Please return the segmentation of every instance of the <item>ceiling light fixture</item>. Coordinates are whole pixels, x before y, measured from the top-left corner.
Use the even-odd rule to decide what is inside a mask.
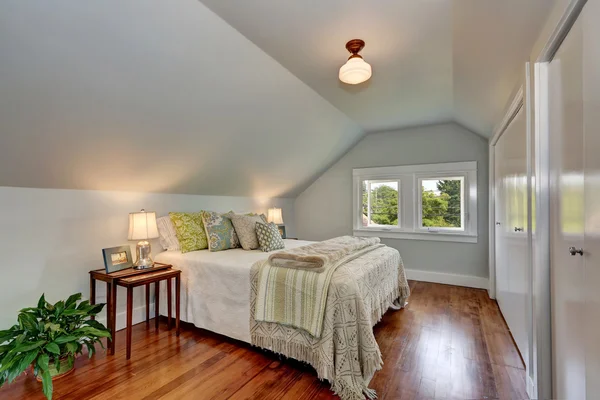
[[[353,39],[346,43],[346,48],[351,54],[347,62],[339,69],[339,79],[343,82],[349,84],[359,84],[368,80],[372,75],[372,68],[358,53],[365,47],[365,41],[358,39]]]

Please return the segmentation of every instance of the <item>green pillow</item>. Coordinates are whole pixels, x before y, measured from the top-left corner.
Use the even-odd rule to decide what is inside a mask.
[[[240,244],[237,235],[230,218],[230,213],[222,214],[216,212],[202,211],[202,217],[208,240],[208,249],[213,252],[240,247]]]
[[[184,253],[200,250],[208,248],[207,238],[201,212],[192,213],[170,212],[169,215],[175,229],[177,238],[180,244],[181,252]]]

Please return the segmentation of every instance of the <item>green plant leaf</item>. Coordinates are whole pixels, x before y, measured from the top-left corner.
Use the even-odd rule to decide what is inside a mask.
[[[61,329],[61,325],[54,323],[49,322],[45,324],[44,329],[46,331],[50,330],[52,332],[56,332],[60,330]]]
[[[54,340],[54,343],[59,344],[63,344],[65,343],[74,341],[78,339],[78,337],[76,336],[70,335],[64,336],[66,335],[61,335]]]
[[[60,373],[61,367],[61,359],[60,361],[61,356],[59,355],[55,355],[54,358],[53,363],[57,371],[57,373]]]
[[[83,323],[86,325],[93,328],[101,330],[105,330],[107,329],[106,326],[96,320],[87,320]]]
[[[90,305],[89,300],[85,300],[80,303],[79,304],[77,307],[78,310],[86,309]]]
[[[63,311],[62,316],[77,316],[75,315],[83,316],[87,316],[87,312],[85,310],[71,309],[67,309]]]
[[[39,355],[39,356],[37,359],[37,364],[42,371],[44,370],[48,370],[49,366],[49,361],[50,359],[48,355],[43,353]]]
[[[73,354],[77,352],[78,348],[78,346],[76,342],[69,342],[67,343],[66,344],[66,348],[68,352],[73,353]]]
[[[66,300],[65,304],[65,308],[68,309],[70,309],[76,306],[76,302],[82,299],[82,295],[81,293],[77,293],[72,295]]]
[[[40,309],[46,308],[45,307],[46,305],[45,294],[42,294],[38,302],[37,308]]]
[[[85,326],[73,332],[73,335],[78,334],[86,336],[105,337],[109,337],[111,336],[109,331],[107,330],[102,330],[91,327],[85,327]]]
[[[53,385],[51,376],[49,370],[44,370],[46,371],[42,371],[42,389],[44,394],[48,400],[52,400],[53,390]]]
[[[64,310],[65,308],[65,303],[62,301],[58,301],[54,306],[54,315],[57,319],[59,317]]]
[[[88,315],[93,316],[94,316],[101,312],[105,305],[105,303],[100,303],[93,306],[87,311]]]
[[[39,349],[37,349],[23,354],[16,368],[11,368],[8,378],[9,383],[11,382],[18,376],[27,369],[28,366],[31,365],[38,355],[39,353]]]
[[[36,349],[46,344],[46,340],[38,340],[40,341],[22,343],[15,347],[11,352],[17,353],[21,353],[28,352],[32,350]]]
[[[37,332],[38,325],[37,324],[37,318],[30,314],[30,313],[25,312],[18,314],[18,319],[19,323],[22,327],[24,329],[28,331],[33,331]]]
[[[56,343],[52,342],[46,345],[44,349],[49,352],[55,354],[60,354],[60,349],[58,345]]]
[[[93,343],[87,342],[85,343],[88,350],[88,358],[91,358],[95,352],[95,345],[94,347]]]

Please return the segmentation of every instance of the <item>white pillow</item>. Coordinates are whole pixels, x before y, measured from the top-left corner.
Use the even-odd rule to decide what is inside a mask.
[[[176,231],[171,220],[169,216],[160,217],[156,219],[159,235],[159,240],[162,247],[167,250],[180,250],[180,245],[176,235]]]

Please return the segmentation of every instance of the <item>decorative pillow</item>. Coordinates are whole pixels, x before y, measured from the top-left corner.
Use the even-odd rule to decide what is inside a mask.
[[[177,239],[179,243],[182,253],[190,252],[205,249],[208,247],[207,238],[202,218],[201,212],[195,213],[190,213],[170,212],[169,216],[172,222],[176,232]]]
[[[236,233],[230,218],[232,212],[225,214],[215,213],[217,212],[202,211],[202,218],[206,231],[206,235],[208,239],[208,249],[213,252],[239,247],[239,241]]]
[[[279,232],[277,225],[273,223],[268,224],[257,222],[256,225],[256,234],[262,251],[267,252],[271,251],[285,248],[285,244]]]
[[[179,242],[177,238],[176,231],[172,222],[170,216],[163,216],[156,219],[159,235],[159,240],[162,247],[166,250],[180,250],[180,246]]]
[[[249,250],[258,249],[260,246],[256,233],[256,223],[267,223],[265,215],[248,215],[230,214],[230,217],[238,237],[240,243],[244,250]]]

